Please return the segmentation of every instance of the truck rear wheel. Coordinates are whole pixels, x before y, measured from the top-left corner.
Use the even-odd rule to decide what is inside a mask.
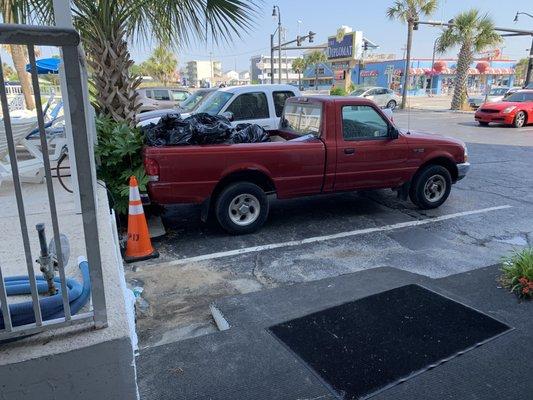
[[[264,191],[258,186],[249,182],[236,182],[224,188],[217,198],[215,206],[215,214],[219,223],[223,229],[232,234],[245,234],[257,231],[265,222],[267,218],[269,210],[269,206],[267,197]]]
[[[443,204],[449,196],[452,182],[450,173],[445,167],[438,165],[429,165],[417,173],[412,181],[409,194],[411,201],[422,209],[429,209],[436,208]]]

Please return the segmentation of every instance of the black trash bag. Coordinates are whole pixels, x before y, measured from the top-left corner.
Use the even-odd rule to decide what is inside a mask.
[[[185,119],[184,122],[190,123],[190,128],[192,132],[194,142],[201,145],[212,144],[218,144],[227,142],[231,135],[233,130],[231,123],[227,118],[217,115],[214,116],[206,113],[198,113],[200,114],[195,114]]]
[[[256,124],[241,123],[237,125],[234,130],[229,140],[229,143],[252,143],[269,142],[270,138],[268,134],[263,127]]]
[[[142,132],[145,134],[146,142],[149,146],[158,146],[156,147],[171,145],[190,145],[195,144],[193,137],[193,133],[191,129],[190,123],[186,122],[180,118],[179,114],[169,114],[162,117],[157,124],[151,124],[142,128]]]

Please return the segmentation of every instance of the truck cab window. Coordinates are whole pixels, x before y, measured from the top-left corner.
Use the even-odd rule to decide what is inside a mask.
[[[287,103],[285,106],[283,115],[281,120],[282,122],[282,129],[295,133],[301,136],[309,134],[312,134],[318,137],[320,136],[320,128],[321,124],[322,108],[321,104],[301,103]]]
[[[342,116],[343,134],[344,140],[350,141],[351,140],[378,139],[388,137],[389,125],[373,107],[362,105],[360,106],[346,106],[342,107]]]
[[[293,92],[289,91],[274,91],[272,95],[273,95],[273,98],[276,116],[279,117],[282,115],[285,102],[288,98],[296,96]]]
[[[269,118],[269,112],[266,94],[259,92],[256,93],[245,93],[238,96],[228,107],[226,111],[233,113],[234,121],[243,120],[260,119]]]

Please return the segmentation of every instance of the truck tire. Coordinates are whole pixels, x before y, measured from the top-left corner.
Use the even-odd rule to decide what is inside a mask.
[[[422,209],[431,209],[436,208],[443,204],[449,196],[452,182],[450,172],[444,167],[440,165],[429,165],[417,172],[411,184],[409,196],[412,202]]]
[[[269,205],[267,197],[264,191],[258,186],[249,182],[238,182],[230,185],[223,189],[216,200],[215,209],[215,214],[218,221],[222,228],[228,232],[235,235],[252,233],[258,230],[265,222],[268,216],[269,209]]]

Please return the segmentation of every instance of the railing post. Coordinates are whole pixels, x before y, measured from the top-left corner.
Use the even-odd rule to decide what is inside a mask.
[[[77,174],[82,212],[82,217],[91,282],[92,300],[93,304],[95,325],[98,329],[107,325],[106,307],[97,223],[94,177],[95,171],[90,166],[94,165],[94,156],[91,152],[90,137],[88,133],[84,98],[80,72],[80,66],[77,46],[63,46],[63,57],[68,98],[70,103],[69,107],[74,143],[74,155],[79,165],[87,168],[77,168]]]

